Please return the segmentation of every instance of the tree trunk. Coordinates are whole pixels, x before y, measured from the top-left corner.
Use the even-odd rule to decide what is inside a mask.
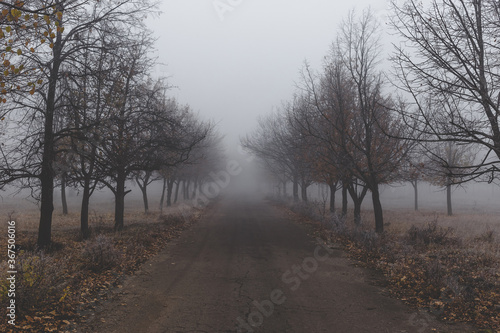
[[[90,192],[90,179],[86,178],[84,183],[83,192],[82,202],[81,207],[81,217],[80,215],[81,225],[80,230],[82,238],[85,239],[89,238],[90,234],[90,232],[88,224],[89,215],[88,210],[89,212]]]
[[[375,222],[375,229],[376,233],[383,233],[384,229],[383,215],[383,211],[382,206],[380,200],[380,196],[378,184],[376,184],[371,187],[372,195],[372,200],[374,212]]]
[[[197,198],[196,197],[196,192],[198,185],[198,180],[196,177],[193,183],[193,189],[192,194],[190,198],[191,199]]]
[[[337,188],[337,184],[332,182],[329,183],[330,193],[330,206],[329,208],[330,212],[334,213],[335,211],[335,196]]]
[[[149,212],[149,206],[147,192],[147,185],[144,185],[141,189],[143,200],[145,213],[148,214]]]
[[[307,194],[307,187],[309,186],[305,185],[305,182],[302,182],[301,185],[301,197],[303,202],[307,202],[308,201]]]
[[[188,200],[189,199],[188,194],[190,181],[186,180],[184,181],[183,182],[183,196],[184,200]]]
[[[353,201],[354,205],[354,222],[356,226],[360,226],[361,224],[361,205],[366,194],[368,189],[365,185],[360,194],[358,194],[357,189],[357,185],[352,184],[352,183],[348,185],[348,191]]]
[[[166,176],[165,178],[164,176],[163,181],[162,192],[160,200],[160,207],[159,205],[160,211],[160,216],[163,212],[163,206],[165,195],[167,180]]]
[[[63,215],[68,215],[68,209],[66,195],[66,172],[63,172],[61,175],[61,199],[62,203]]]
[[[122,230],[124,226],[124,212],[125,204],[124,200],[125,196],[125,182],[126,178],[124,172],[120,171],[117,177],[116,183],[115,198],[115,225],[114,227],[116,231]]]
[[[177,180],[175,192],[174,203],[177,203],[178,199],[178,195],[180,186],[180,182],[182,181],[178,180]]]
[[[295,176],[293,178],[293,198],[294,202],[297,202],[299,200],[298,189],[298,178],[299,177]]]
[[[41,199],[39,228],[37,244],[40,249],[47,247],[51,242],[51,229],[53,209],[54,174],[53,163],[55,159],[54,142],[54,127],[55,99],[59,70],[61,63],[62,39],[61,33],[58,30],[52,53],[53,51],[52,65],[48,82],[48,89],[46,99],[45,119],[44,124],[43,147],[40,176],[41,190]]]
[[[285,180],[283,183],[283,197],[286,198],[287,196],[287,191],[286,187],[287,183]]]
[[[346,182],[344,180],[342,183],[342,217],[346,217],[347,216],[348,204],[348,186]]]
[[[354,222],[356,226],[360,226],[361,224],[361,201],[357,199],[353,199],[354,207]]]
[[[452,210],[451,193],[451,185],[449,182],[446,187],[447,197],[447,212],[448,216],[452,216],[453,215]]]
[[[419,207],[418,206],[418,181],[416,180],[414,181],[411,182],[411,183],[414,189],[414,210],[417,211],[418,211]]]
[[[150,181],[150,180],[152,173],[151,171],[145,171],[143,180],[142,178],[141,180],[140,174],[137,174],[135,178],[136,182],[138,185],[142,193],[145,214],[149,214],[149,206],[147,192],[147,187]]]
[[[173,178],[167,181],[167,206],[170,207],[171,207],[172,203],[172,199],[171,201],[173,189],[174,183],[175,182]]]
[[[47,247],[51,242],[51,231],[52,215],[54,207],[53,206],[53,170],[51,166],[47,166],[46,163],[42,162],[41,183],[41,204],[39,228],[37,244],[40,249]],[[43,152],[43,160],[52,159],[48,157],[50,154]],[[47,148],[48,144],[44,146]]]

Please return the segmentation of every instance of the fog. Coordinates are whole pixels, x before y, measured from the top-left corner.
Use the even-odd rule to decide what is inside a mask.
[[[360,11],[369,6],[384,24],[386,15],[387,0],[338,2],[323,0],[301,1],[278,0],[274,1],[256,0],[249,1],[205,0],[166,0],[161,3],[162,16],[150,20],[150,25],[157,37],[157,57],[162,64],[157,72],[170,77],[170,82],[175,88],[170,92],[184,103],[188,103],[205,118],[215,120],[229,147],[236,146],[239,137],[255,128],[257,117],[271,111],[293,95],[303,61],[308,61],[313,68],[320,68],[324,57],[327,53],[341,21],[353,7]],[[220,3],[239,3],[220,14],[216,8]]]
[[[278,193],[277,186],[253,156],[240,151],[235,150],[228,157],[228,163],[233,163],[238,167],[235,175],[229,175],[224,167],[207,179],[204,189],[211,196],[224,200],[228,198],[242,200],[263,200]],[[497,202],[500,194],[500,187],[494,184],[470,182],[453,188],[452,199],[454,214],[484,214],[500,216],[500,207]],[[381,193],[383,209],[393,210],[412,211],[414,207],[414,191],[412,186],[408,184],[394,184],[382,186]],[[419,211],[446,215],[446,193],[444,189],[422,181],[418,186]],[[12,191],[2,192],[2,215],[13,212],[18,213],[26,210],[33,211],[38,210],[35,199],[30,198],[30,192],[26,190],[12,197]],[[114,196],[107,188],[96,191],[91,198],[91,213],[96,214],[112,213],[114,206]],[[141,191],[135,183],[131,181],[127,183],[127,188],[132,190],[126,197],[126,211],[135,211],[143,209],[143,204]],[[324,185],[313,184],[309,186],[307,192],[309,200],[328,205],[329,199],[329,188]],[[161,181],[156,181],[148,187],[150,210],[158,212],[162,186]],[[81,200],[81,193],[74,189],[68,187],[67,194],[70,212],[74,213],[79,211]],[[203,203],[196,202],[200,195],[199,192],[196,198],[185,200],[180,199],[174,206],[203,207]],[[61,200],[59,188],[55,189],[55,214],[61,214]],[[369,192],[362,205],[363,210],[372,210],[372,205]],[[337,209],[341,208],[341,193],[337,190],[336,203]],[[289,182],[287,189],[288,200],[292,200],[292,186]],[[349,209],[353,207],[349,197]]]
[[[321,69],[323,59],[336,35],[337,28],[350,9],[355,8],[359,11],[370,6],[384,28],[387,15],[388,2],[384,0],[371,1],[363,0],[340,2],[321,0],[299,1],[282,0],[268,1],[263,0],[241,1],[215,0],[164,0],[161,4],[162,15],[148,17],[148,25],[157,38],[155,54],[160,63],[155,70],[156,76],[168,76],[171,87],[169,94],[183,103],[189,104],[203,119],[213,121],[223,136],[228,159],[237,162],[242,169],[238,175],[231,176],[228,186],[220,189],[221,193],[246,197],[262,197],[275,192],[275,186],[253,157],[243,152],[239,146],[239,139],[255,129],[258,117],[270,113],[293,96],[301,68],[306,60],[315,69]],[[455,188],[452,196],[455,212],[482,212],[499,213],[498,196],[500,189],[495,185],[471,183],[461,188]],[[389,209],[413,209],[413,190],[410,185],[402,186],[385,186],[382,192],[382,207]],[[420,209],[446,212],[446,197],[442,189],[423,183],[419,190]],[[13,210],[22,202],[22,206],[36,207],[25,199],[30,193],[24,190],[15,198],[10,197],[12,190],[0,193],[3,198],[2,213]],[[95,193],[91,199],[91,209],[112,209],[114,199],[110,191],[103,189]],[[142,207],[141,191],[132,181],[126,186],[133,191],[126,196],[127,207]],[[148,189],[152,210],[157,209],[162,184],[156,181]],[[314,185],[307,190],[310,199],[325,200],[325,187]],[[79,194],[77,190],[68,189],[71,211],[79,210]],[[60,208],[58,188],[56,190],[56,210]],[[371,209],[370,200],[366,197],[363,208]],[[388,58],[390,48],[385,48],[384,58]]]

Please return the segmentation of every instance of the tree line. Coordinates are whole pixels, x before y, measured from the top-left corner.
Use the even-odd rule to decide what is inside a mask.
[[[499,56],[500,12],[498,2],[490,0],[434,0],[428,3],[410,0],[392,1],[388,24],[396,41],[390,54],[384,53],[381,26],[369,9],[358,14],[353,9],[341,23],[321,70],[317,71],[305,64],[294,96],[274,113],[260,119],[256,130],[242,140],[242,145],[255,154],[274,177],[285,195],[287,183],[291,182],[294,201],[299,199],[299,186],[301,199],[307,202],[307,187],[313,183],[327,184],[330,189],[330,211],[335,211],[335,192],[342,191],[341,217],[347,214],[348,195],[352,200],[354,207],[354,221],[358,226],[361,222],[361,205],[367,193],[371,193],[376,233],[384,232],[383,211],[380,196],[380,185],[410,182],[415,190],[415,209],[418,209],[418,182],[425,180],[446,189],[448,214],[452,215],[451,188],[472,180],[492,182],[497,181],[500,158],[500,134],[498,122],[500,114],[500,67]],[[385,57],[389,58],[389,66],[381,66]]]
[[[157,61],[151,56],[155,39],[145,25],[147,18],[157,14],[157,2],[129,0],[36,0],[27,2],[17,1],[0,1],[0,60],[3,67],[0,76],[1,97],[0,110],[2,137],[0,168],[0,190],[13,185],[20,189],[28,188],[40,204],[40,219],[37,245],[42,249],[50,244],[54,203],[54,187],[60,186],[64,212],[67,213],[65,193],[67,186],[78,188],[82,195],[80,216],[81,233],[84,238],[89,236],[89,209],[90,199],[95,190],[106,187],[113,193],[115,201],[115,230],[121,230],[124,226],[125,197],[131,190],[127,188],[127,181],[135,179],[143,195],[145,210],[148,211],[147,186],[154,180],[163,179],[162,208],[166,191],[167,205],[171,204],[175,184],[175,201],[182,180],[184,196],[190,197],[190,187],[194,192],[211,168],[217,168],[221,156],[220,139],[212,123],[201,120],[188,105],[182,105],[166,93],[170,87],[165,78],[155,78],[152,73]]]

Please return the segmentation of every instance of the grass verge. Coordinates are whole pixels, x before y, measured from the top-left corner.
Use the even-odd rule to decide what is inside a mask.
[[[425,223],[412,224],[404,228],[398,227],[396,233],[389,228],[382,234],[376,234],[371,226],[356,226],[345,218],[341,218],[334,214],[328,214],[317,205],[300,203],[284,205],[282,201],[278,203],[281,207],[285,207],[289,214],[300,220],[314,225],[317,235],[323,239],[342,244],[348,255],[367,267],[380,271],[385,277],[385,284],[394,296],[402,300],[414,308],[430,312],[441,320],[450,322],[457,321],[470,323],[486,332],[500,332],[500,252],[499,235],[493,230],[487,230],[470,238],[454,228],[440,225],[436,218],[430,219]]]
[[[16,259],[16,323],[15,327],[2,320],[0,326],[0,332],[66,332],[68,327],[74,327],[102,301],[106,299],[111,287],[120,287],[124,277],[138,270],[141,264],[156,254],[171,240],[176,238],[201,216],[202,211],[195,211],[190,215],[173,214],[156,217],[148,215],[144,223],[135,223],[125,226],[124,231],[114,232],[111,225],[103,224],[94,229],[90,239],[84,240],[78,236],[78,229],[72,228],[54,229],[53,234],[53,245],[44,252],[36,252],[36,231],[20,231],[16,236],[16,243],[21,246]],[[6,251],[0,265],[0,306],[5,310],[9,303],[8,290]],[[7,249],[7,239],[3,237],[0,241],[0,248]]]

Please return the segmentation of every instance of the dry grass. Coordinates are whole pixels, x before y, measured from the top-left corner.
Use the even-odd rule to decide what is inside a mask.
[[[436,221],[439,226],[446,228],[453,228],[457,237],[468,239],[473,239],[490,230],[500,236],[500,216],[492,213],[461,213],[451,216],[433,211],[389,210],[384,210],[384,218],[385,228],[387,232],[397,234],[405,234],[412,225],[422,226],[430,222]],[[365,226],[369,227],[374,225],[374,221],[373,212],[366,210],[362,212],[362,219]]]
[[[39,222],[39,207],[34,203],[26,199],[6,197],[0,206],[0,221],[6,221],[10,218],[16,221],[16,227],[18,232],[32,232],[38,230]],[[113,226],[114,220],[114,201],[105,196],[104,198],[95,198],[91,203],[89,211],[89,224],[90,228],[109,226]],[[150,204],[149,214],[145,214],[142,201],[135,199],[131,199],[126,201],[125,214],[125,225],[139,223],[154,223],[160,213],[158,206],[158,202],[154,201]],[[53,230],[65,230],[78,229],[80,226],[80,202],[75,198],[68,201],[69,209],[69,215],[63,215],[61,206],[57,203],[55,205],[52,222],[52,226]],[[179,205],[163,208],[163,214],[168,215],[183,214],[183,208]],[[5,223],[0,223],[0,232],[4,233],[6,229]]]
[[[403,300],[415,308],[424,309],[447,321],[460,321],[469,322],[489,332],[495,332],[500,329],[500,217],[491,213],[469,212],[449,216],[431,211],[416,211],[397,209],[384,211],[385,233],[378,236],[374,231],[373,211],[367,210],[362,211],[363,224],[360,228],[353,224],[352,209],[345,220],[322,213],[321,205],[291,204],[291,210],[300,217],[318,226],[318,235],[324,239],[331,239],[343,244],[347,252],[353,257],[369,267],[379,270],[385,275],[387,285],[395,296]]]
[[[64,331],[69,323],[74,324],[83,318],[86,313],[91,313],[95,302],[107,297],[109,288],[118,285],[124,275],[133,273],[146,260],[157,253],[172,239],[178,237],[183,230],[200,216],[201,212],[195,209],[188,211],[185,205],[178,205],[164,210],[162,216],[157,209],[146,215],[143,211],[142,202],[129,200],[125,212],[125,226],[122,232],[114,232],[113,202],[103,200],[93,203],[89,219],[91,238],[85,241],[79,236],[80,220],[77,200],[70,202],[70,214],[63,215],[59,206],[55,207],[52,226],[52,245],[43,252],[36,252],[36,242],[39,219],[38,207],[24,200],[8,198],[0,207],[0,221],[16,220],[16,244],[22,246],[16,257],[18,267],[16,300],[19,310],[16,324],[23,332]],[[7,223],[0,223],[0,248],[7,249]],[[0,277],[5,282],[7,251],[1,251],[0,256]],[[0,283],[0,305],[6,306],[8,300],[4,283]],[[13,331],[3,321],[0,325],[0,331]]]

